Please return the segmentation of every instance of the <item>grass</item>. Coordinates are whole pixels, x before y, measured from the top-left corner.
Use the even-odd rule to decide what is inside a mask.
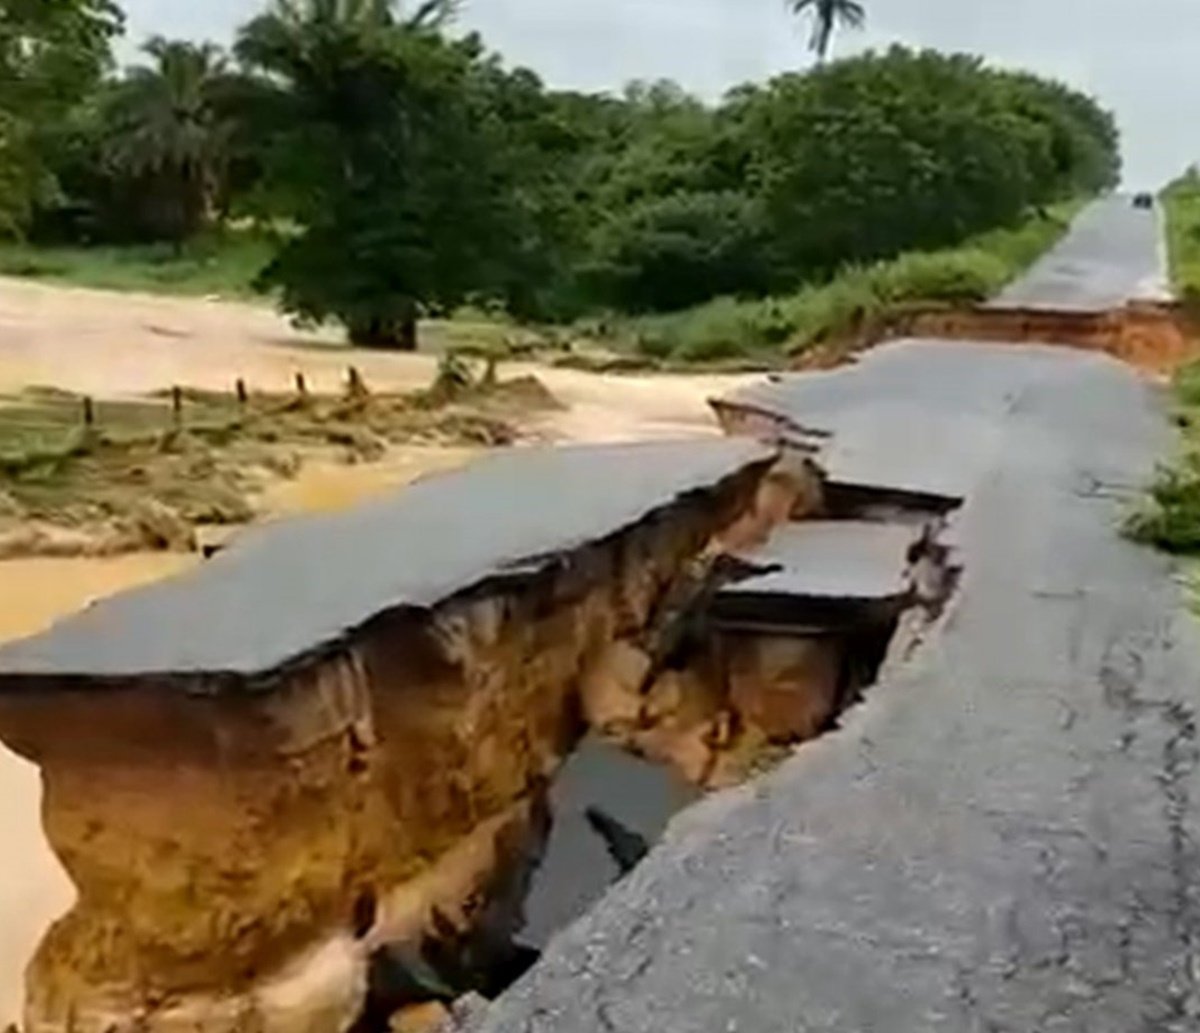
[[[1168,245],[1173,285],[1179,297],[1191,308],[1200,307],[1200,173],[1193,169],[1165,189],[1161,198],[1166,217]]]
[[[1033,216],[1018,226],[990,231],[953,248],[929,252],[910,252],[891,260],[846,268],[829,282],[803,286],[791,295],[749,301],[723,297],[681,312],[610,320],[609,339],[617,349],[632,350],[667,363],[772,362],[787,354],[798,354],[817,346],[877,330],[907,312],[936,304],[957,305],[977,302],[993,294],[1036,259],[1062,236],[1083,201],[1064,203],[1044,215]]]
[[[1200,556],[1200,362],[1183,367],[1177,374],[1173,385],[1176,401],[1175,422],[1182,432],[1184,445],[1174,461],[1159,466],[1146,496],[1125,520],[1124,531],[1130,538],[1174,554]]]
[[[13,242],[0,242],[0,275],[34,279],[76,286],[110,290],[243,299],[256,296],[250,284],[274,252],[270,238],[249,232],[229,231],[192,240],[179,253],[166,243],[131,246],[38,246]]]

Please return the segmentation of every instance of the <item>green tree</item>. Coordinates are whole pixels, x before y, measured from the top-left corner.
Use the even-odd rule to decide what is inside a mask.
[[[616,213],[595,236],[592,275],[598,296],[620,309],[639,311],[687,307],[722,294],[761,290],[766,281],[765,256],[766,227],[757,202],[737,191],[717,192],[690,191],[646,199]]]
[[[153,66],[133,68],[109,95],[105,116],[105,156],[110,169],[131,183],[145,223],[156,234],[180,246],[210,219],[223,192],[233,130],[233,122],[222,113],[219,101],[227,73],[224,55],[216,46],[155,38],[142,48],[154,60]]]
[[[1110,123],[1093,101],[1077,94],[1039,86],[1031,113],[1031,89],[985,67],[978,57],[894,49],[834,63],[804,75],[783,75],[764,87],[741,90],[730,99],[724,114],[730,132],[748,156],[746,179],[763,200],[772,232],[772,273],[781,284],[833,271],[842,264],[892,256],[900,251],[953,244],[970,234],[1016,221],[1027,208],[1102,187],[1116,166],[1116,140],[1101,128]],[[1054,125],[1074,143],[1056,154]]]
[[[122,29],[119,9],[109,0],[4,0],[0,5],[0,232],[19,232],[31,215],[35,202],[52,194],[56,186],[42,155],[41,138],[45,130],[63,118],[75,104],[95,89],[110,59],[110,40]]]
[[[840,26],[858,29],[865,25],[866,13],[864,5],[856,0],[787,0],[788,9],[794,14],[810,16],[813,23],[809,46],[821,62],[827,57],[835,29]]]
[[[266,182],[281,211],[300,227],[260,278],[263,286],[279,288],[284,308],[303,321],[341,320],[356,343],[409,349],[416,346],[416,320],[420,311],[447,308],[498,283],[498,266],[510,235],[508,199],[501,195],[503,180],[483,93],[476,88],[481,47],[475,38],[449,42],[437,30],[453,12],[453,4],[426,2],[408,16],[387,0],[288,0],[243,28],[236,49],[242,61],[277,85],[276,124],[267,156]]]

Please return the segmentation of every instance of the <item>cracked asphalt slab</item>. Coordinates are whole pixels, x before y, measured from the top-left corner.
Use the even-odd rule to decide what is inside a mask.
[[[225,681],[244,689],[242,679],[268,674],[340,641],[379,614],[403,608],[426,610],[477,585],[524,580],[555,565],[569,552],[624,530],[695,492],[713,491],[745,472],[770,465],[776,452],[748,439],[697,438],[624,444],[525,447],[497,453],[464,468],[428,478],[357,508],[298,518],[256,529],[198,569],[105,600],[38,635],[0,648],[0,692],[21,691],[74,679],[93,688],[131,677],[174,677],[187,691],[213,691]]]
[[[1154,389],[1105,356],[1038,347],[910,342],[870,354],[858,368],[867,377],[874,362],[905,364],[908,376],[946,372],[945,348],[980,355],[1007,404],[966,407],[972,422],[994,424],[973,450],[969,489],[953,528],[966,572],[936,632],[909,658],[888,660],[878,684],[838,731],[803,747],[772,776],[702,802],[675,819],[659,848],[593,910],[552,942],[542,963],[485,1014],[484,1033],[663,1033],[931,1032],[1170,1033],[1200,1028],[1200,777],[1195,714],[1200,688],[1200,642],[1167,560],[1121,539],[1116,530],[1124,501],[1172,441]],[[942,397],[947,438],[961,432],[963,406],[948,385],[923,401]],[[896,429],[881,423],[875,437],[889,449]],[[837,434],[837,408],[830,406],[824,421]]]
[[[1081,214],[1061,241],[1019,278],[984,307],[994,309],[1025,309],[1067,312],[1098,313],[1121,307],[1132,301],[1167,302],[1171,297],[1161,216],[1157,210],[1134,208],[1132,195],[1115,194],[1092,203]]]

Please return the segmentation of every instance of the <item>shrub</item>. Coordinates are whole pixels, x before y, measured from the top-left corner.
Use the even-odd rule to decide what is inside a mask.
[[[1176,375],[1175,382],[1176,395],[1180,403],[1185,406],[1200,406],[1200,363],[1193,363],[1181,368]]]
[[[1009,278],[1011,269],[1001,258],[978,249],[906,254],[895,260],[878,266],[872,271],[875,293],[889,302],[923,300],[965,303],[980,301],[992,294]]]
[[[1125,533],[1133,539],[1173,553],[1192,553],[1200,551],[1200,458],[1194,453],[1190,453],[1174,465],[1160,467],[1149,493],[1149,498],[1125,520]]]

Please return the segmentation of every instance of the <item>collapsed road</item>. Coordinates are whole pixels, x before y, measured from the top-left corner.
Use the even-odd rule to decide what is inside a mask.
[[[896,641],[875,686],[835,733],[802,747],[775,774],[709,799],[679,817],[650,857],[586,917],[556,939],[531,974],[470,1026],[481,1033],[644,1033],[932,1031],[1185,1031],[1200,1023],[1200,856],[1200,755],[1196,725],[1200,640],[1167,560],[1119,538],[1119,516],[1173,440],[1157,392],[1130,368],[1106,356],[1046,346],[910,339],[878,349],[849,369],[771,379],[716,403],[725,427],[770,438],[819,461],[834,495],[892,500],[875,515],[888,520],[912,506],[949,515],[940,539],[964,571],[958,590],[919,649]],[[1161,289],[1161,250],[1153,219],[1117,197],[1091,208],[1055,252],[1001,298],[1000,305],[1122,306]]]
[[[1168,288],[1167,256],[1159,212],[1135,205],[1129,196],[1115,195],[1094,202],[1085,209],[1061,241],[1024,275],[989,301],[963,309],[937,309],[918,314],[905,332],[910,336],[973,340],[1039,342],[1104,352],[1147,372],[1165,376],[1200,356],[1200,345]]]
[[[515,450],[358,509],[262,528],[193,572],[106,600],[42,634],[0,650],[0,739],[43,769],[45,831],[78,890],[76,905],[45,936],[28,971],[25,1029],[105,1031],[135,1020],[142,1029],[244,1029],[248,1012],[268,1030],[339,1030],[388,1013],[422,987],[488,988],[529,955],[512,938],[521,924],[525,890],[548,833],[547,785],[584,732],[573,686],[620,644],[632,653],[679,569],[721,535],[756,536],[758,484],[777,454],[754,441],[713,438],[669,443]]]
[[[1115,1030],[1192,1028],[1200,1009],[1195,953],[1195,637],[1165,563],[1116,537],[1118,513],[1170,439],[1152,389],[1112,358],[1047,347],[913,338],[831,373],[768,378],[714,404],[727,431],[758,437],[571,450],[523,449],[355,511],[262,530],[188,576],[115,599],[0,654],[0,737],[44,769],[47,833],[80,891],[75,907],[44,939],[28,973],[28,1033],[189,1030],[378,1033],[405,1009],[473,992],[500,998],[469,1020],[480,1031]],[[697,794],[744,777],[735,756],[812,740],[771,775],[687,809],[645,857],[669,815]],[[1129,301],[1145,279],[1096,273],[1108,294]],[[1127,224],[1104,205],[1080,224],[1087,227]],[[668,783],[625,749],[673,769]],[[558,931],[623,875],[585,917]],[[1031,279],[1055,282],[1053,261]]]
[[[954,446],[956,484],[966,495],[952,529],[965,577],[935,636],[907,662],[890,668],[840,731],[803,748],[776,773],[752,786],[710,799],[678,818],[659,847],[602,905],[552,943],[540,966],[492,1009],[483,1031],[750,1031],[1113,1030],[1193,1030],[1200,999],[1195,981],[1200,795],[1195,718],[1200,645],[1163,560],[1118,538],[1119,497],[1132,491],[1170,441],[1153,390],[1110,358],[1030,346],[908,342],[878,350],[853,369],[798,380],[795,413],[838,440],[844,410],[850,433],[844,471],[857,478],[869,464],[861,403],[927,386],[913,404],[925,413],[914,437],[886,406],[874,431],[876,469],[901,487],[946,487],[922,478],[937,459],[931,421]],[[966,386],[947,377],[968,366],[978,374]],[[842,402],[820,411],[824,393]]]

